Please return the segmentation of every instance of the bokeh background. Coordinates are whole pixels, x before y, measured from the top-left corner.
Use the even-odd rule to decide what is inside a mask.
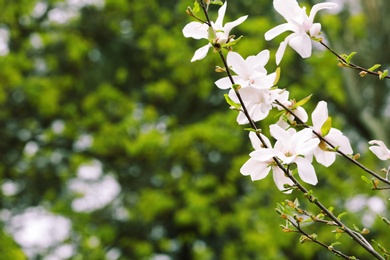
[[[205,60],[189,63],[194,51],[206,43],[183,37],[181,30],[192,19],[185,14],[186,6],[193,6],[193,0],[0,0],[0,259],[151,259],[156,260],[187,259],[334,259],[334,254],[310,243],[299,244],[299,234],[283,233],[279,225],[286,223],[274,212],[277,203],[298,198],[304,208],[318,214],[318,210],[309,205],[299,193],[286,195],[279,192],[270,177],[254,183],[238,171],[252,149],[243,127],[236,124],[236,112],[229,110],[223,96],[224,92],[216,88],[214,81],[223,76],[213,71],[216,65],[223,66],[217,56],[210,53]],[[338,67],[336,58],[316,44],[313,57],[303,60],[288,47],[281,65],[282,77],[278,86],[288,89],[296,100],[314,94],[306,109],[310,112],[319,100],[326,100],[335,126],[349,136],[356,152],[362,155],[360,162],[377,171],[386,166],[367,151],[367,140],[379,139],[389,143],[389,81],[380,81],[374,76],[359,77],[357,72]],[[390,63],[390,5],[387,0],[338,0],[339,8],[331,12],[321,11],[316,19],[322,23],[325,40],[339,53],[358,52],[352,61],[366,67],[381,63],[385,69]],[[341,158],[330,168],[315,165],[320,183],[314,189],[317,197],[328,207],[335,207],[335,213],[350,212],[342,219],[348,224],[371,229],[367,239],[375,238],[378,242],[388,246],[389,229],[381,222],[378,215],[389,217],[389,193],[374,191],[361,178],[364,172]],[[272,9],[272,0],[229,0],[225,23],[248,13],[248,21],[233,29],[232,34],[245,36],[234,49],[243,56],[254,55],[266,48],[271,50],[271,59],[266,68],[271,72],[276,69],[274,55],[285,34],[270,42],[264,40],[264,32],[285,21]],[[307,224],[308,233],[315,232],[320,240],[330,244],[336,241],[332,227]],[[370,258],[348,238],[341,235],[339,248],[346,253],[364,259]],[[269,126],[275,119],[271,116],[258,124],[267,134]],[[211,17],[216,18],[217,6],[211,6]],[[319,1],[299,1],[309,7]]]

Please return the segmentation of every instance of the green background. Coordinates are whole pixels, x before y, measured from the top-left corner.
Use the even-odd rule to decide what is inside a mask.
[[[8,37],[8,53],[0,57],[0,158],[1,210],[0,259],[26,259],[20,245],[13,238],[10,226],[14,218],[29,209],[41,209],[69,220],[71,229],[68,236],[56,244],[29,255],[29,259],[48,259],[59,246],[68,245],[73,249],[66,259],[334,259],[333,253],[311,243],[299,244],[299,234],[283,233],[279,225],[285,224],[274,210],[277,203],[298,198],[304,208],[316,214],[318,210],[309,205],[298,192],[286,196],[277,190],[271,176],[255,183],[238,172],[252,149],[246,131],[235,123],[236,111],[229,110],[221,91],[213,83],[223,75],[213,71],[216,65],[223,66],[217,55],[210,52],[204,60],[190,63],[193,52],[207,42],[184,38],[181,30],[191,19],[185,12],[187,6],[193,6],[193,1],[175,0],[108,0],[102,5],[86,5],[77,9],[70,1],[0,0],[0,26]],[[359,77],[358,72],[338,67],[336,58],[317,45],[311,58],[303,60],[289,46],[281,64],[282,76],[278,86],[289,89],[292,97],[298,100],[313,94],[306,107],[309,115],[319,100],[327,101],[334,125],[350,137],[355,152],[362,155],[360,161],[377,172],[384,166],[367,150],[367,140],[379,139],[389,143],[389,81],[381,81],[373,76]],[[364,1],[359,10],[356,1],[336,14],[322,11],[317,16],[329,45],[340,53],[358,52],[352,61],[366,67],[381,63],[385,69],[390,61],[388,46],[390,34],[390,6],[386,0]],[[225,23],[248,13],[249,18],[230,33],[245,36],[234,49],[244,57],[269,49],[272,55],[267,68],[270,73],[276,69],[274,54],[287,33],[269,42],[264,41],[264,32],[285,21],[273,8],[271,0],[229,0]],[[388,206],[389,193],[374,191],[360,177],[366,173],[339,157],[333,166],[326,168],[315,163],[319,184],[311,189],[327,207],[334,206],[336,215],[344,212],[348,201],[358,195],[362,198],[379,197]],[[79,167],[97,163],[103,173],[99,178],[111,175],[119,184],[121,189],[111,202],[93,210],[77,211],[72,203],[84,194],[71,189],[70,182],[78,177]],[[363,228],[362,219],[371,216],[369,239],[374,238],[384,246],[388,241],[389,230],[365,203],[342,219],[348,224]],[[365,260],[371,257],[345,236],[340,236],[338,250]],[[307,225],[307,232],[316,233],[321,241],[330,244],[336,241],[332,226]],[[74,14],[61,23],[53,18],[56,11]],[[271,116],[258,124],[267,134],[269,126],[275,119]],[[215,19],[218,6],[210,6],[210,16]],[[311,7],[316,1],[299,1]],[[7,187],[16,188],[11,193]],[[37,8],[38,3],[45,8]]]

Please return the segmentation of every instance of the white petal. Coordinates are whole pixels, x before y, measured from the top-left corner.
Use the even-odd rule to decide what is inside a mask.
[[[312,37],[316,37],[320,34],[321,30],[321,24],[317,23],[314,23],[310,28],[310,36]]]
[[[218,11],[218,16],[215,23],[218,27],[222,28],[223,26],[223,21],[225,14],[227,6],[227,1],[225,1],[225,2]]]
[[[298,154],[307,156],[312,154],[315,150],[318,145],[319,145],[320,141],[318,138],[314,138],[308,141],[303,144],[300,145],[299,150],[297,150],[297,152]]]
[[[253,148],[256,150],[264,148],[262,143],[256,134],[256,133],[251,131],[249,134],[249,137]],[[260,133],[261,136],[263,140],[266,144],[269,149],[271,146],[271,144],[268,138],[262,134]]]
[[[223,89],[227,89],[231,88],[232,84],[229,78],[230,77],[225,77],[223,78],[222,78],[216,81],[215,84],[218,88]]]
[[[334,152],[329,151],[325,151],[318,147],[314,155],[315,155],[316,161],[326,167],[328,167],[332,164],[333,164],[336,158],[336,153]]]
[[[236,119],[238,124],[240,125],[244,125],[249,123],[249,122],[247,118],[243,112],[240,112],[237,117],[237,119]]]
[[[242,23],[246,20],[248,16],[246,15],[247,16],[243,16],[232,22],[230,22],[226,23],[224,27],[223,26],[224,30],[224,34],[227,36],[229,36],[231,29],[237,26]]]
[[[377,146],[372,146],[368,148],[381,160],[386,160],[390,159],[390,154],[388,152]]]
[[[298,157],[295,162],[296,162],[299,176],[302,180],[303,181],[310,184],[315,185],[319,182],[318,181],[314,168],[310,162],[306,159],[301,157]]]
[[[273,179],[278,189],[282,191],[285,190],[284,185],[287,184],[291,186],[295,185],[294,184],[292,181],[292,180],[285,176],[285,174],[280,168],[275,166],[276,167],[272,167],[273,173]],[[292,192],[291,188],[290,190],[285,191],[286,195],[287,194]]]
[[[195,62],[194,61],[203,59],[207,54],[209,49],[211,46],[210,42],[209,44],[206,45],[196,50],[196,51],[194,55],[191,60],[191,62]]]
[[[313,130],[320,134],[321,134],[321,129],[323,125],[328,118],[328,114],[327,103],[324,101],[320,101],[317,105],[312,114],[312,116]]]
[[[267,31],[264,36],[267,41],[271,40],[277,36],[285,32],[291,30],[289,31],[293,30],[293,28],[290,24],[286,23],[279,25]]]
[[[276,157],[277,152],[275,149],[271,148],[261,148],[250,153],[250,156],[255,159],[259,161],[265,162],[269,162],[268,163],[274,159],[272,159],[275,155]],[[271,147],[270,145],[269,147]]]
[[[246,175],[251,175],[252,180],[259,180],[264,178],[268,175],[269,171],[268,167],[268,163],[264,163],[256,160],[252,158],[251,158],[241,167],[240,171],[243,175],[248,176]]]
[[[326,141],[327,140],[331,143],[336,146],[339,146],[339,150],[344,153],[347,154],[351,154],[354,152],[353,151],[348,138],[339,131],[339,130],[332,128],[326,137]]]
[[[267,89],[271,88],[274,84],[276,77],[276,73],[273,73],[266,76],[257,78],[254,79],[254,82],[251,86],[258,89]]]
[[[309,36],[305,33],[303,32],[298,34],[294,34],[296,35],[290,39],[289,44],[302,58],[307,58],[311,56],[312,48],[311,40]]]
[[[289,41],[291,37],[290,37],[291,35],[287,37],[280,45],[276,53],[276,64],[279,65],[279,64],[282,59],[285,52],[286,46],[287,48],[288,41]]]
[[[207,24],[203,24],[199,22],[191,22],[185,26],[182,31],[184,36],[188,38],[189,37],[191,37],[195,39],[208,39],[208,26]]]
[[[372,140],[368,142],[370,145],[377,145],[382,148],[384,149],[388,149],[384,143],[383,141],[377,140]]]
[[[250,70],[252,69],[248,67],[245,61],[241,56],[241,55],[235,52],[229,52],[227,56],[227,60],[228,66],[231,66],[233,71],[237,74],[242,78],[244,79],[248,79],[249,77],[248,72],[252,71]]]
[[[264,50],[260,52],[255,56],[256,65],[264,67],[268,62],[270,57],[270,51],[268,50]],[[250,66],[252,65],[251,63]]]
[[[275,125],[270,125],[270,131],[272,136],[279,141],[283,142],[288,143],[291,137],[289,133],[285,130],[280,127],[281,126]]]
[[[337,7],[337,4],[333,3],[321,3],[314,5],[310,12],[309,19],[310,22],[313,23],[314,18],[316,14],[319,10],[325,9],[329,9]]]
[[[369,149],[381,160],[386,160],[390,159],[390,151],[382,141],[378,140],[373,140],[368,143],[371,145],[379,145],[377,146],[370,146]]]
[[[304,108],[302,107],[297,107],[294,112],[296,116],[298,116],[300,120],[301,120],[306,123],[308,119],[308,115]]]
[[[274,0],[273,4],[276,11],[282,15],[286,20],[289,20],[294,18],[300,14],[301,10],[296,0]]]
[[[262,164],[258,166],[257,171],[253,174],[251,176],[252,181],[260,180],[266,177],[268,174],[271,168],[268,164],[264,163],[262,163]]]

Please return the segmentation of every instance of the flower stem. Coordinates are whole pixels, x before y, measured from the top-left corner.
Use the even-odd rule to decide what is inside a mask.
[[[322,41],[324,40],[319,40],[319,43],[322,45],[329,51],[339,59],[344,65],[348,67],[356,70],[363,71],[368,74],[375,75],[383,79],[385,78],[390,79],[390,76],[387,76],[381,77],[380,73],[373,71],[367,69],[352,63],[346,61],[342,56],[338,54],[326,44]]]

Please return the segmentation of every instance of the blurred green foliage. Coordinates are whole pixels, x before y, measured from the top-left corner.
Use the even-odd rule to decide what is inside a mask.
[[[252,150],[246,131],[235,122],[236,112],[229,110],[221,91],[215,87],[214,81],[223,75],[213,72],[216,65],[223,66],[217,56],[210,53],[206,59],[190,64],[194,50],[206,43],[183,38],[181,30],[192,19],[185,14],[186,7],[193,1],[169,1],[106,0],[104,6],[86,5],[74,11],[68,1],[50,0],[0,0],[0,27],[9,33],[9,54],[0,57],[0,183],[12,182],[19,190],[14,194],[1,196],[1,210],[14,215],[37,205],[70,219],[72,223],[71,236],[64,242],[75,247],[71,259],[109,259],[108,252],[119,252],[116,259],[152,259],[161,254],[175,259],[332,259],[334,255],[313,244],[300,245],[296,234],[284,234],[278,225],[286,223],[273,211],[278,202],[299,197],[303,208],[319,213],[297,193],[282,195],[274,186],[271,176],[255,184],[238,172]],[[278,86],[288,89],[296,100],[314,94],[306,109],[311,112],[318,100],[327,100],[334,124],[350,136],[356,151],[363,154],[362,162],[377,170],[381,168],[370,154],[365,155],[366,141],[374,139],[390,140],[386,127],[389,84],[368,76],[364,79],[337,67],[337,60],[330,54],[317,49],[311,59],[303,60],[288,47],[282,63],[282,77]],[[332,46],[342,53],[358,52],[357,61],[367,67],[381,62],[385,68],[390,61],[388,52],[384,55],[388,27],[383,27],[376,35],[369,29],[390,19],[388,15],[378,16],[376,12],[387,4],[376,0],[374,6],[362,5],[362,11],[356,13],[345,10],[336,15],[324,12],[319,18]],[[271,50],[271,59],[267,67],[269,71],[275,70],[274,55],[283,35],[268,43],[262,38],[266,31],[284,20],[272,9],[272,0],[250,1],[229,1],[226,22],[245,14],[249,14],[248,21],[234,29],[233,34],[245,36],[234,49],[244,56],[253,55],[266,48]],[[121,187],[121,192],[110,205],[90,212],[77,212],[72,207],[72,202],[77,196],[69,190],[69,180],[75,178],[79,166],[97,160],[102,164],[104,174],[113,174]],[[326,205],[335,207],[338,213],[345,211],[346,201],[359,193],[368,196],[386,196],[386,193],[374,192],[360,178],[364,173],[340,159],[331,168],[317,167],[320,184],[313,188],[317,197]],[[0,254],[3,259],[25,259],[19,247],[2,231],[0,238]],[[330,226],[307,225],[308,232],[315,232],[321,240],[329,244],[336,240]],[[343,252],[363,258],[368,256],[349,239],[341,236]],[[384,243],[388,234],[377,218],[368,237]],[[359,210],[342,218],[349,224],[360,225],[365,212]],[[73,11],[75,15],[62,22],[55,21],[55,12]],[[266,134],[273,117],[259,123]],[[92,140],[90,145],[79,145],[80,140],[86,137]],[[37,254],[33,259],[43,259],[50,250]],[[1,229],[5,230],[10,221],[3,217]],[[216,16],[216,7],[210,6],[212,15]]]

